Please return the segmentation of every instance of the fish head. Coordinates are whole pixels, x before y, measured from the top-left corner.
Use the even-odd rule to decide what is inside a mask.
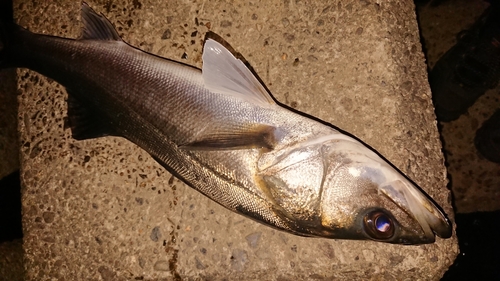
[[[447,218],[425,193],[394,167],[365,145],[353,138],[342,134],[338,134],[317,146],[323,162],[323,176],[321,186],[320,212],[322,236],[329,236],[333,238],[354,239],[368,239],[383,242],[402,244],[420,244],[431,243],[435,241],[435,235],[444,238],[451,237],[451,225]]]

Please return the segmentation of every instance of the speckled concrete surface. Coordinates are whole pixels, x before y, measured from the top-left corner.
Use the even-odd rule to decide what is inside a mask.
[[[20,281],[25,280],[24,277],[25,273],[23,261],[23,242],[21,238],[16,240],[7,242],[0,243],[0,280],[5,281]]]
[[[476,149],[473,142],[476,131],[500,106],[500,86],[485,93],[467,112],[458,119],[452,122],[442,124],[441,134],[443,139],[448,166],[448,171],[454,196],[456,211],[460,213],[466,213],[480,211],[492,211],[500,209],[500,165],[485,159]],[[422,35],[425,40],[429,64],[431,68],[443,54],[456,43],[456,35],[461,31],[469,28],[489,5],[487,2],[479,0],[462,0],[458,1],[448,1],[437,7],[427,6],[420,7],[419,11]]]
[[[458,251],[456,237],[421,246],[403,246],[361,241],[347,241],[303,238],[276,231],[230,212],[189,188],[167,173],[144,152],[121,138],[108,138],[79,142],[71,139],[69,130],[64,127],[66,93],[60,85],[33,72],[19,70],[21,148],[23,192],[23,214],[26,280],[64,279],[69,280],[220,280],[224,279],[257,280],[328,280],[334,278],[349,280],[438,280],[454,259]],[[279,101],[332,123],[356,135],[375,148],[412,178],[451,214],[440,142],[434,117],[412,1],[336,1],[326,5],[321,1],[256,1],[232,2],[136,0],[129,3],[125,1],[88,1],[91,7],[107,16],[127,42],[150,52],[200,67],[203,35],[210,30],[220,35],[246,58]],[[15,6],[18,23],[35,32],[75,38],[79,35],[79,1],[36,4],[30,1],[17,1]]]

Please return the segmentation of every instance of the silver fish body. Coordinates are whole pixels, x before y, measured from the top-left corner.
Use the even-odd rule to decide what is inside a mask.
[[[35,34],[11,25],[3,28],[13,30],[8,34],[4,32],[0,52],[0,67],[26,67],[54,79],[66,87],[69,95],[68,112],[73,134],[76,140],[111,135],[125,137],[148,152],[169,171],[190,186],[227,208],[266,224],[298,235],[347,239],[367,239],[392,243],[409,244],[432,243],[435,235],[446,238],[451,235],[450,223],[443,214],[421,190],[380,156],[356,139],[311,118],[291,111],[277,104],[244,64],[219,43],[211,39],[206,40],[203,57],[203,72],[196,68],[152,55],[132,47],[121,40],[108,21],[83,4],[82,11],[84,29],[82,38],[74,40]]]

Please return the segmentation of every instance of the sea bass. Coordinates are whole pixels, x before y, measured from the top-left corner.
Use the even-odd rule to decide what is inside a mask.
[[[73,137],[78,140],[108,136],[118,136],[126,138],[146,151],[171,173],[187,184],[226,208],[272,227],[302,236],[342,239],[366,239],[383,242],[403,244],[418,244],[435,242],[435,235],[445,238],[451,237],[451,224],[438,206],[410,180],[375,152],[358,140],[308,116],[294,112],[278,104],[252,72],[217,40],[207,38],[203,52],[203,66],[201,70],[187,65],[147,53],[125,43],[105,17],[97,14],[88,5],[82,4],[83,32],[81,38],[75,40],[32,33],[4,19],[0,27],[0,68],[28,68],[51,78],[66,87],[68,94],[68,117]]]

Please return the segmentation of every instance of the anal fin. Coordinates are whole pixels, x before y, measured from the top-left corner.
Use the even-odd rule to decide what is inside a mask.
[[[68,124],[72,132],[72,137],[77,140],[80,140],[96,138],[107,136],[117,136],[113,128],[110,123],[101,111],[97,110],[93,110],[84,106],[75,98],[71,94],[68,88]]]

